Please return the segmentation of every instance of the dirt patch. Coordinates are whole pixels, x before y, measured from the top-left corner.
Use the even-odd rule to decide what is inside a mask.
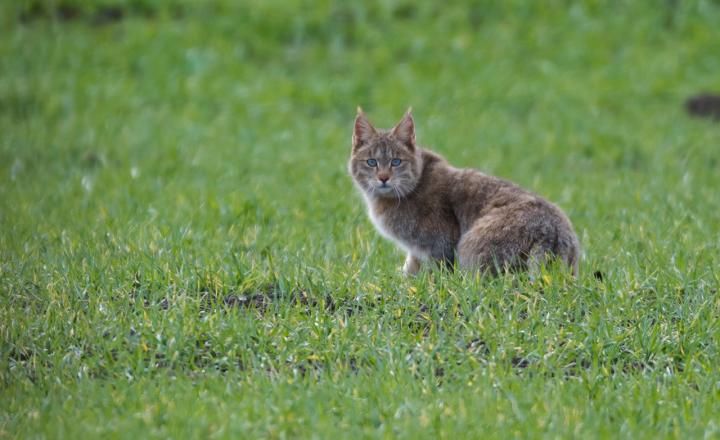
[[[306,289],[298,288],[286,291],[279,286],[270,284],[253,289],[240,291],[231,291],[225,294],[221,294],[210,289],[200,289],[199,293],[201,301],[200,309],[204,312],[208,312],[222,309],[227,310],[239,310],[243,309],[256,310],[263,314],[270,312],[273,304],[279,304],[283,303],[303,307],[306,313],[310,313],[312,309],[321,308],[333,314],[339,307],[329,294],[319,297],[309,294]]]
[[[698,95],[688,98],[685,104],[687,112],[692,116],[697,117],[710,118],[716,121],[720,121],[720,94],[703,93]]]
[[[228,294],[223,299],[223,304],[229,308],[253,308],[264,312],[273,299],[271,296],[261,293],[251,293],[247,294]]]
[[[526,368],[530,365],[530,361],[529,359],[525,357],[516,356],[511,359],[511,365],[515,368],[522,369]]]

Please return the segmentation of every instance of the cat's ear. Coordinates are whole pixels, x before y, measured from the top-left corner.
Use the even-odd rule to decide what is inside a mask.
[[[354,150],[366,143],[378,133],[369,121],[360,107],[357,107],[357,115],[354,124],[352,139],[352,146]]]
[[[411,113],[412,109],[410,107],[400,122],[392,129],[391,134],[402,143],[411,149],[415,149],[415,127],[413,118]]]

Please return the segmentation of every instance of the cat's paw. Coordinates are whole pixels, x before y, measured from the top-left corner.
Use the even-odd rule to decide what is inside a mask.
[[[420,260],[410,255],[408,255],[405,262],[403,266],[403,272],[405,276],[414,276],[419,272],[420,268]]]

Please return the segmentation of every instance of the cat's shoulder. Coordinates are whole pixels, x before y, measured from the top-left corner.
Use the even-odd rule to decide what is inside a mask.
[[[431,166],[449,166],[449,164],[445,158],[438,153],[428,149],[423,148],[421,151],[421,155],[423,163],[426,166],[430,165]]]

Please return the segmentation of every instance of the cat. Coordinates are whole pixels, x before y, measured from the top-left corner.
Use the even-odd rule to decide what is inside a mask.
[[[364,197],[371,221],[382,235],[394,242],[408,254],[402,270],[407,275],[416,275],[425,261],[432,261],[452,269],[456,266],[463,270],[478,271],[493,276],[503,272],[529,270],[531,274],[551,259],[560,259],[577,277],[580,252],[579,241],[567,216],[554,204],[508,181],[484,174],[477,170],[455,168],[439,155],[416,145],[415,125],[410,109],[392,130],[377,130],[370,122],[359,107],[353,128],[351,156],[347,167],[354,182]]]

